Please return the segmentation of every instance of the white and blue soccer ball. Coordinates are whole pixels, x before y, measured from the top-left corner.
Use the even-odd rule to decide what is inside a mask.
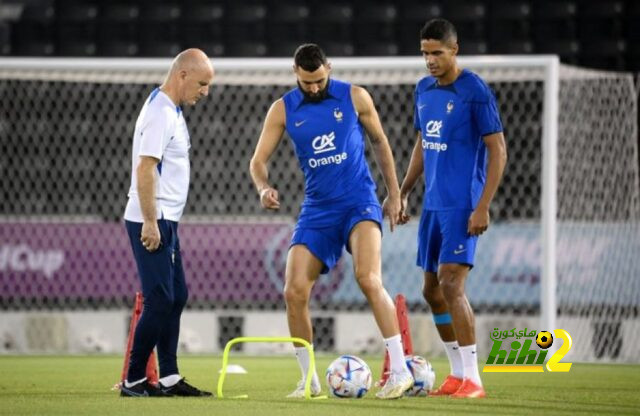
[[[405,357],[406,363],[413,376],[415,381],[413,387],[405,392],[405,396],[420,397],[427,396],[429,392],[433,389],[435,382],[436,375],[430,363],[423,357],[416,355],[410,355]]]
[[[372,375],[369,367],[364,360],[352,355],[342,355],[331,363],[327,369],[326,374],[326,379],[329,392],[332,397],[341,398],[361,398],[367,393],[371,386],[372,380]]]

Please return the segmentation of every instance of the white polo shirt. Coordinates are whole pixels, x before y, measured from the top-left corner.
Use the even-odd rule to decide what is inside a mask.
[[[162,218],[177,222],[181,218],[187,199],[190,177],[190,164],[189,159],[190,139],[186,124],[180,107],[176,106],[167,95],[157,87],[145,102],[136,122],[133,140],[132,157],[132,180],[128,195],[129,199],[125,210],[124,219],[133,222],[143,222],[143,217],[138,196],[136,172],[140,156],[151,156],[161,161],[157,164],[156,178],[156,199],[157,219]]]

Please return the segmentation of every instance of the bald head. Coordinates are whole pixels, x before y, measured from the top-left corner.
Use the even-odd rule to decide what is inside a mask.
[[[200,99],[208,94],[209,85],[213,82],[214,70],[210,60],[206,54],[201,50],[196,48],[191,48],[183,51],[177,55],[173,61],[162,88],[172,99],[178,105],[193,105]]]
[[[195,48],[191,48],[183,51],[177,55],[173,61],[170,72],[173,72],[182,70],[191,71],[201,69],[208,69],[212,71],[212,65],[207,55],[202,50]]]

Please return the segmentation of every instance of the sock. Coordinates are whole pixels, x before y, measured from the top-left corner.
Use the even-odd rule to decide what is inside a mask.
[[[309,369],[310,361],[309,352],[306,347],[295,347],[295,351],[296,355],[302,374],[302,380],[306,381],[307,374]],[[312,378],[312,384],[315,386],[320,386],[319,379],[316,372],[314,372]],[[313,350],[313,345],[311,345],[311,346]]]
[[[168,376],[160,378],[159,381],[164,387],[171,387],[177,384],[181,379],[181,378],[179,374],[173,374]]]
[[[407,370],[401,338],[400,334],[384,339],[385,345],[390,357],[390,368],[392,372],[396,373],[400,373]]]
[[[482,382],[480,378],[477,360],[476,347],[475,343],[472,345],[464,346],[460,346],[459,348],[462,358],[464,369],[464,378],[471,379],[475,383],[480,386],[482,386]]]
[[[460,379],[464,379],[464,369],[460,348],[457,341],[451,342],[443,342],[450,363],[451,373],[454,376]]]
[[[124,385],[126,388],[130,388],[147,380],[147,378],[145,377],[141,379],[133,382],[130,382],[126,380],[124,381]]]

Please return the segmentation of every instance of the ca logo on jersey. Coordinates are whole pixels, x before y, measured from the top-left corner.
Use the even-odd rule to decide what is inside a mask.
[[[321,135],[314,138],[312,142],[312,146],[314,150],[314,154],[318,154],[336,150],[334,143],[335,137],[335,131],[325,135]]]
[[[315,137],[312,142],[312,146],[316,155],[327,152],[337,150],[334,144],[335,136],[335,131],[328,134]],[[330,165],[339,165],[348,158],[348,154],[345,152],[334,154],[325,157],[311,158],[308,161],[309,166],[314,169],[318,167]]]
[[[430,120],[432,121],[427,122],[426,126],[425,135],[428,137],[433,137],[440,138],[441,136],[442,121]]]

